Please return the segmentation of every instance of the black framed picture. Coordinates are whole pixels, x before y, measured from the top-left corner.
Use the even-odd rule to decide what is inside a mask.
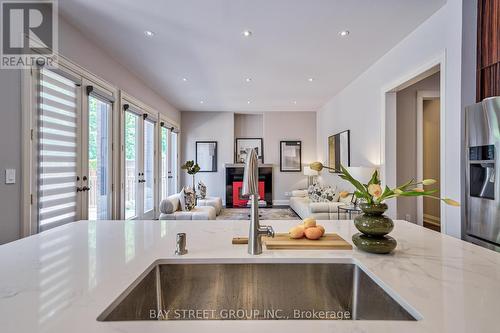
[[[246,159],[247,149],[252,148],[256,150],[258,158],[261,163],[264,163],[263,140],[262,138],[236,138],[235,143],[235,163],[244,163]]]
[[[280,172],[302,172],[301,153],[301,141],[280,141]]]
[[[196,162],[200,167],[200,172],[217,172],[217,141],[196,141]]]
[[[346,167],[350,166],[350,130],[347,130],[328,137],[328,166],[334,169],[329,171],[333,173],[338,172],[337,170],[340,170],[340,165]]]

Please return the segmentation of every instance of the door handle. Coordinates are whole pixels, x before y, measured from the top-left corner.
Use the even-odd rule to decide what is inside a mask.
[[[82,187],[76,187],[76,192],[79,192],[83,191]]]
[[[83,186],[81,190],[82,191],[89,191],[90,189],[91,188],[87,186]]]

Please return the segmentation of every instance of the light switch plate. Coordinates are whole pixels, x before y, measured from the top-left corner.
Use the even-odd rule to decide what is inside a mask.
[[[6,169],[5,172],[5,183],[8,184],[15,184],[16,180],[16,170],[14,169]]]

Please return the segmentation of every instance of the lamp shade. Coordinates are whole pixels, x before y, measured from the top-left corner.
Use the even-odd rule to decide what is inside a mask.
[[[348,172],[350,173],[352,177],[364,184],[368,183],[375,169],[374,167],[367,167],[360,166],[356,167],[347,167]]]
[[[303,171],[305,176],[318,176],[318,171],[312,170],[309,166],[305,166]]]

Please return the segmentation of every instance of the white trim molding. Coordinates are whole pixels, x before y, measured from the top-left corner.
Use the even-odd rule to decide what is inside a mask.
[[[444,50],[432,58],[428,61],[414,68],[382,87],[380,92],[381,110],[381,134],[380,141],[381,160],[380,167],[381,175],[387,185],[392,186],[396,186],[396,164],[397,158],[396,154],[395,143],[390,143],[396,139],[395,135],[396,131],[395,125],[396,109],[395,93],[435,73],[440,72],[440,93],[442,97],[446,96],[447,88],[445,84],[446,62],[446,50]],[[440,121],[440,172],[441,196],[445,194],[444,187],[446,183],[445,174],[446,167],[445,152],[446,148],[445,143],[446,134],[445,121]],[[444,205],[441,201],[441,232],[446,233],[446,222]],[[445,120],[446,111],[445,98],[440,98],[440,119]],[[397,217],[397,203],[393,202],[389,207],[388,214],[393,217]]]

